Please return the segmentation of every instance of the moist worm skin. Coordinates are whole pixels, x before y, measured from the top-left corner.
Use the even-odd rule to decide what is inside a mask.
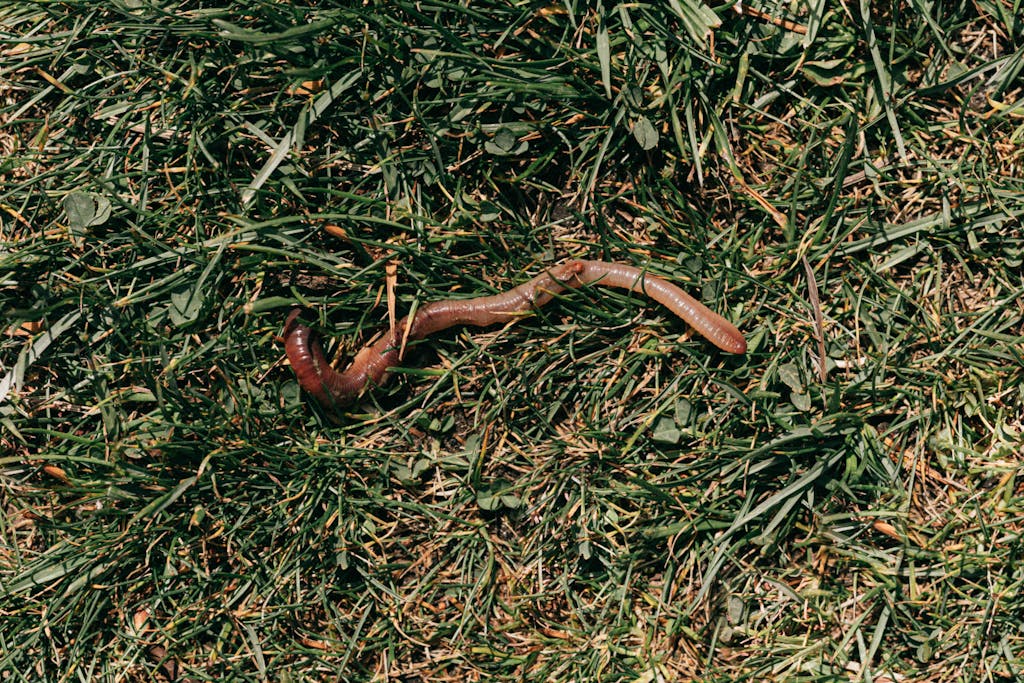
[[[283,334],[287,355],[301,386],[325,407],[341,408],[351,404],[367,386],[382,384],[388,377],[387,369],[398,364],[403,342],[421,339],[433,333],[457,325],[488,326],[516,319],[543,305],[564,290],[592,284],[638,291],[661,303],[723,351],[738,354],[746,353],[746,340],[736,327],[672,283],[626,264],[573,260],[553,267],[529,281],[501,294],[461,300],[445,300],[429,303],[419,308],[412,321],[406,316],[396,326],[359,351],[348,369],[340,373],[331,367],[311,329],[298,321],[299,309],[292,310],[286,321]]]

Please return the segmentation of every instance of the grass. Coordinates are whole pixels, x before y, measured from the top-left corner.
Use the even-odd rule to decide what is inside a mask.
[[[11,2],[0,9],[0,510],[0,680],[400,680],[1013,681],[1024,675],[1022,527],[1024,113],[1019,79],[1024,32],[1017,2],[851,4],[704,6],[690,0],[645,4],[251,3]],[[452,330],[413,347],[396,378],[334,421],[301,395],[275,335],[295,304],[348,354],[386,323],[388,267],[394,267],[398,314],[423,301],[504,291],[568,255],[626,261],[672,278],[738,323],[751,345],[746,357],[723,356],[658,307],[621,293],[578,290],[508,328]]]

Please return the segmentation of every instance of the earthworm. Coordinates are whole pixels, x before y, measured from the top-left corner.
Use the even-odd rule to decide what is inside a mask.
[[[412,317],[406,316],[393,328],[359,351],[347,370],[339,373],[331,367],[311,329],[298,321],[300,309],[293,309],[286,320],[283,334],[287,356],[301,386],[325,407],[339,408],[351,404],[367,386],[382,384],[388,378],[388,369],[397,365],[405,342],[421,339],[435,332],[457,325],[487,326],[516,319],[543,305],[565,289],[594,284],[642,292],[665,306],[723,351],[742,355],[746,350],[746,340],[735,326],[671,283],[631,265],[598,261],[571,260],[553,267],[527,282],[500,294],[460,300],[450,299],[429,303],[419,308]]]

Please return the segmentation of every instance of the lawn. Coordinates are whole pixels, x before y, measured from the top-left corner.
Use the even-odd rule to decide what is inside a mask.
[[[1012,681],[1024,679],[1024,80],[1024,11],[1019,0],[704,4],[697,0],[628,3],[462,2],[199,2],[6,0],[0,21],[0,681],[875,681]],[[570,257],[627,263],[678,284],[744,331],[747,354],[722,353],[659,304],[622,290],[581,286],[509,324],[448,329],[409,344],[391,379],[340,411],[319,405],[299,387],[279,336],[294,307],[342,364],[396,318],[432,301],[493,295],[525,282]]]

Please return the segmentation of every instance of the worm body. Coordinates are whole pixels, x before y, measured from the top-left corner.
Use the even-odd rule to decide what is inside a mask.
[[[388,377],[387,369],[398,364],[403,343],[423,338],[435,332],[457,325],[487,326],[513,320],[541,306],[566,289],[593,284],[641,292],[665,306],[723,351],[738,354],[746,352],[746,340],[736,327],[672,283],[626,264],[573,260],[555,266],[531,280],[503,293],[462,300],[449,299],[426,304],[417,311],[411,321],[408,316],[358,353],[347,370],[339,373],[331,367],[310,329],[298,321],[299,309],[293,310],[287,318],[283,333],[287,355],[301,386],[326,407],[343,407],[353,402],[368,385],[381,385]]]

